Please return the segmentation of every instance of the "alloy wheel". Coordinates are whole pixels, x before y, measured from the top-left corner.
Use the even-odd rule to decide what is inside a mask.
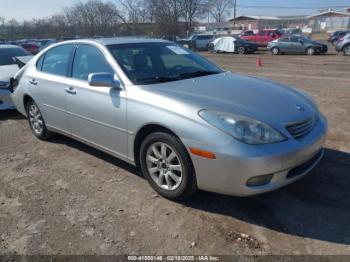
[[[162,142],[157,142],[150,145],[147,151],[146,155],[146,159],[147,169],[150,175],[153,180],[160,188],[171,191],[176,190],[180,185],[182,181],[183,173],[183,167],[177,152],[173,148],[167,144]]]
[[[39,109],[38,108],[35,104],[31,104],[29,107],[28,114],[29,112],[29,120],[32,128],[35,133],[39,135],[42,134],[42,133],[44,129],[44,124],[42,116]]]

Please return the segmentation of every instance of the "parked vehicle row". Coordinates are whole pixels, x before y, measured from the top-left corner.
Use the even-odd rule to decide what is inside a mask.
[[[161,195],[170,199],[183,199],[190,196],[199,189],[231,195],[246,196],[268,192],[299,180],[313,169],[323,157],[323,145],[327,128],[327,121],[319,111],[313,99],[307,95],[290,87],[273,82],[226,72],[211,62],[197,54],[169,41],[144,39],[101,39],[68,41],[53,45],[33,58],[14,76],[10,87],[11,97],[18,111],[28,118],[29,125],[35,137],[46,140],[54,133],[66,135],[103,151],[139,167],[151,186]]]

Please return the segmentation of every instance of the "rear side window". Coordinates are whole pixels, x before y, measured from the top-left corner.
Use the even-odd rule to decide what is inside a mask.
[[[291,42],[299,42],[300,40],[300,38],[298,37],[292,36],[290,39]]]
[[[53,48],[47,52],[46,52],[42,65],[42,70],[40,71],[56,75],[62,76],[66,76],[68,71],[70,56],[75,46],[71,45],[64,45]],[[40,59],[39,60],[37,66],[39,65]]]
[[[45,56],[46,55],[42,55],[38,60],[36,65],[37,69],[37,70],[41,71],[42,69],[43,64]]]
[[[104,56],[98,48],[90,45],[80,45],[77,50],[75,56],[73,66],[72,77],[78,79],[82,80],[87,81],[89,74],[94,73],[109,73],[114,74],[114,70],[112,68],[106,60]]]

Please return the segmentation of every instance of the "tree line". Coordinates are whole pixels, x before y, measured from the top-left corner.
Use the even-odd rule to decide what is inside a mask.
[[[80,36],[86,37],[99,36],[118,36],[133,35],[166,36],[183,36],[191,33],[197,21],[207,21],[207,19],[213,22],[220,23],[224,22],[229,12],[233,5],[233,0],[116,0],[107,2],[100,0],[90,0],[86,2],[78,2],[68,7],[63,8],[59,13],[46,18],[21,21],[17,19],[6,20],[0,16],[0,39],[54,38]]]

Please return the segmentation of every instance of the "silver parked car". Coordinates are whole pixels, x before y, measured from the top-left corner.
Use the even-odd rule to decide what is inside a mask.
[[[19,68],[15,60],[15,57],[31,56],[31,54],[21,47],[12,45],[0,45],[0,110],[6,110],[14,108],[13,104],[10,97],[9,86],[11,77],[12,77],[18,72]]]
[[[27,117],[34,135],[40,139],[47,139],[53,132],[66,135],[140,167],[144,175],[155,190],[165,197],[172,199],[185,199],[198,189],[238,196],[247,196],[271,191],[296,181],[313,169],[323,156],[323,147],[328,123],[310,97],[293,88],[267,80],[244,76],[224,71],[202,57],[168,41],[135,39],[99,39],[68,41],[54,45],[36,56],[18,73],[13,82],[13,100],[18,110]]]
[[[339,38],[335,45],[337,52],[343,52],[344,55],[349,56],[350,56],[350,31],[349,31],[345,33],[345,35]]]

